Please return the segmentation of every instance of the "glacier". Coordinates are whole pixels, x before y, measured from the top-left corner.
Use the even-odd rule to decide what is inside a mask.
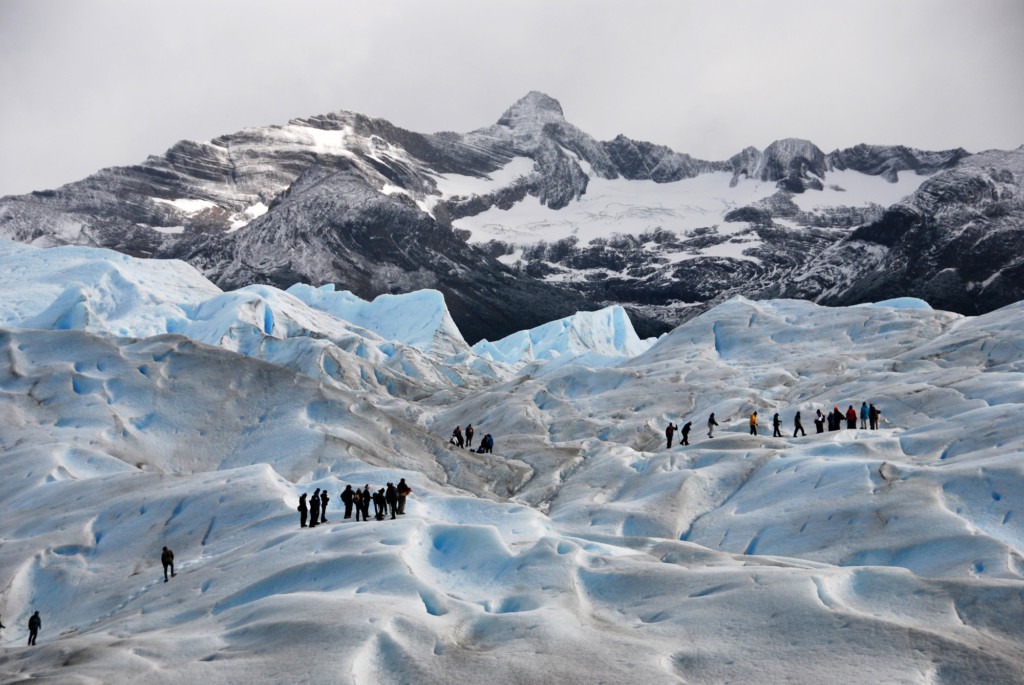
[[[657,339],[640,340],[621,308],[579,313],[493,342],[465,345],[436,291],[364,301],[332,288],[252,286],[224,292],[184,262],[137,259],[91,247],[40,248],[0,241],[0,600],[0,681],[47,679],[59,682],[416,682],[589,683],[638,679],[658,683],[787,682],[1024,683],[1024,486],[1024,302],[978,316],[954,315],[909,298],[852,307],[824,307],[806,301],[730,298]],[[414,487],[405,515],[394,521],[358,523],[341,519],[338,492],[347,484],[380,487],[403,477]],[[813,433],[813,412],[865,402],[882,408],[881,429]],[[299,529],[296,499],[316,487],[332,493],[325,526]],[[494,455],[458,449],[446,442],[454,425],[495,435]],[[747,415],[782,415],[784,438],[748,434]],[[690,445],[665,448],[664,427],[691,421]],[[178,576],[165,585],[158,560],[163,544],[174,550]],[[44,618],[37,647],[25,647],[25,624],[34,609]],[[710,411],[722,425],[711,440],[703,428]],[[810,433],[789,438],[796,410]]]

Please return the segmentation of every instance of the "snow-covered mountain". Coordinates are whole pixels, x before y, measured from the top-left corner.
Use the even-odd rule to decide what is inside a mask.
[[[334,284],[364,300],[423,289],[441,292],[454,321],[469,342],[497,339],[582,310],[624,306],[642,336],[656,335],[738,293],[753,298],[794,297],[831,305],[915,295],[940,308],[967,313],[986,312],[1022,297],[1017,252],[997,248],[1016,239],[1024,225],[1020,183],[1024,149],[970,155],[965,150],[923,151],[896,145],[863,145],[826,153],[807,140],[788,139],[741,151],[726,161],[708,161],[623,135],[600,142],[567,121],[557,100],[534,91],[511,106],[494,124],[468,133],[417,134],[349,111],[296,119],[285,125],[249,129],[201,143],[185,141],[135,167],[108,169],[62,188],[0,199],[0,236],[40,245],[78,244],[111,248],[131,255],[183,259],[224,289],[263,283],[285,289],[297,283]]]
[[[250,287],[224,292],[182,262],[145,260],[85,247],[38,248],[0,241],[0,609],[0,681],[117,682],[563,682],[1024,683],[1024,517],[1024,426],[1019,419],[1024,383],[1024,306],[1019,303],[974,318],[937,310],[913,298],[833,309],[804,301],[731,298],[655,340],[640,341],[619,308],[583,313],[472,350],[462,341],[435,292],[363,302],[339,289]],[[377,488],[402,477],[415,489],[403,517],[365,523],[342,519],[337,495],[345,483]],[[813,413],[865,402],[882,408],[881,429],[814,433]],[[316,488],[330,492],[329,523],[313,530],[298,528],[297,497]],[[496,438],[493,455],[448,445],[452,427],[469,423]],[[690,445],[665,447],[664,427],[691,422]],[[34,609],[44,618],[37,647],[25,647],[25,624]],[[164,583],[158,555],[165,544],[174,550],[177,576]],[[797,410],[810,434],[790,438]],[[783,437],[769,436],[774,413],[781,415]],[[708,439],[704,422],[713,411],[720,426]],[[749,434],[748,415],[761,416],[760,435]]]

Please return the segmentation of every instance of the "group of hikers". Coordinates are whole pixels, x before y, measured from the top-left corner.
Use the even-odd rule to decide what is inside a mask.
[[[456,445],[460,448],[464,448],[468,447],[472,450],[474,431],[472,424],[468,424],[465,430],[465,438],[460,426],[456,426],[450,439],[450,444]],[[478,453],[492,453],[494,442],[492,435],[488,433],[482,438],[478,447],[475,451]]]
[[[356,521],[369,521],[369,509],[372,502],[376,520],[382,520],[390,514],[390,519],[395,519],[397,515],[404,515],[405,503],[412,490],[402,477],[397,485],[390,482],[384,487],[372,493],[368,484],[361,490],[348,484],[339,496],[344,506],[344,519],[351,519],[354,508]],[[300,496],[297,510],[300,515],[300,527],[307,527],[311,528],[327,522],[326,513],[327,506],[330,499],[326,489],[317,488],[311,497],[306,492]]]
[[[824,414],[818,409],[813,420],[817,433],[824,433],[827,424],[828,431],[842,430],[844,426],[848,429],[858,429],[858,417],[861,429],[878,430],[881,412],[875,405],[863,401],[859,413],[851,404],[845,414],[836,405],[831,412]],[[675,432],[681,431],[681,445],[689,445],[689,435],[692,425],[692,421],[687,421],[681,429],[670,421],[665,431],[667,442],[667,448],[671,448]],[[802,424],[801,412],[797,411],[794,418],[794,430],[793,437],[806,434]],[[779,413],[775,413],[772,419],[773,437],[783,437],[781,430],[781,421]],[[749,418],[750,435],[758,435],[758,412],[754,411]],[[707,421],[708,438],[713,438],[715,428],[719,425],[712,411]]]

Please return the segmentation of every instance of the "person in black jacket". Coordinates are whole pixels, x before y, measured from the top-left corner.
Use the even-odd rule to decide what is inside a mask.
[[[351,518],[353,501],[353,491],[351,485],[347,483],[345,490],[339,495],[345,507],[344,514],[344,518],[347,519]]]
[[[781,424],[781,420],[779,414],[776,412],[773,417],[773,437],[782,437],[780,428]]]
[[[307,527],[307,522],[308,509],[307,502],[307,493],[303,493],[300,497],[297,509],[300,514],[300,527]]]
[[[362,499],[363,495],[362,491],[357,488],[353,491],[353,502],[355,509],[355,518],[357,522],[359,522],[363,513]],[[364,516],[362,520],[366,520]]]
[[[319,523],[320,517],[320,489],[318,487],[309,499],[310,513],[310,519],[309,526],[310,528],[314,527]]]
[[[321,491],[320,499],[321,509],[321,516],[320,523],[327,523],[326,514],[326,509],[329,501],[329,497],[326,488]]]
[[[369,519],[369,510],[372,500],[372,496],[367,483],[361,493],[361,497],[360,502],[362,510],[363,520],[366,521]]]
[[[38,632],[41,628],[41,617],[39,616],[39,612],[37,609],[30,618],[28,624],[29,633],[28,644],[31,646],[36,644],[36,641]]]
[[[172,551],[168,547],[164,546],[162,550],[161,559],[165,577],[165,583],[168,582],[168,569],[170,569],[170,576],[173,577],[176,575],[174,571],[174,556]]]
[[[388,482],[386,487],[385,498],[392,519],[396,518],[398,502],[398,497],[397,490],[393,483]]]
[[[797,410],[794,420],[794,431],[793,438],[797,437],[798,432],[804,436],[807,436],[802,425],[801,416],[801,412]]]
[[[687,421],[683,426],[681,430],[681,445],[689,445],[688,436],[692,426],[692,421]]]
[[[406,482],[404,478],[401,478],[396,488],[398,499],[398,509],[397,513],[400,515],[404,515],[404,510],[407,497],[413,492]]]

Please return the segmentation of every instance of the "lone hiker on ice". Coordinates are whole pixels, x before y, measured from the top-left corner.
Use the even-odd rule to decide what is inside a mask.
[[[681,430],[681,445],[689,445],[688,436],[692,426],[692,421],[687,421],[684,425]]]
[[[168,547],[164,546],[162,550],[161,559],[161,564],[162,562],[165,578],[165,583],[168,582],[168,569],[170,569],[170,576],[173,577],[175,576],[173,560],[175,559],[172,551]]]
[[[28,644],[30,646],[35,646],[38,632],[41,628],[41,617],[39,616],[39,612],[37,609],[30,618],[28,624],[29,633]]]
[[[474,430],[472,424],[468,424],[465,433],[465,437],[466,447],[471,449],[473,440]]]
[[[710,415],[707,423],[708,427],[708,438],[713,438],[713,432],[715,427],[719,425],[715,419],[715,415],[713,411]]]
[[[679,428],[670,422],[669,423],[665,431],[667,442],[667,449],[671,449],[673,438],[674,432]]]
[[[757,413],[756,411],[751,414],[749,421],[750,429],[750,435],[757,435]]]

